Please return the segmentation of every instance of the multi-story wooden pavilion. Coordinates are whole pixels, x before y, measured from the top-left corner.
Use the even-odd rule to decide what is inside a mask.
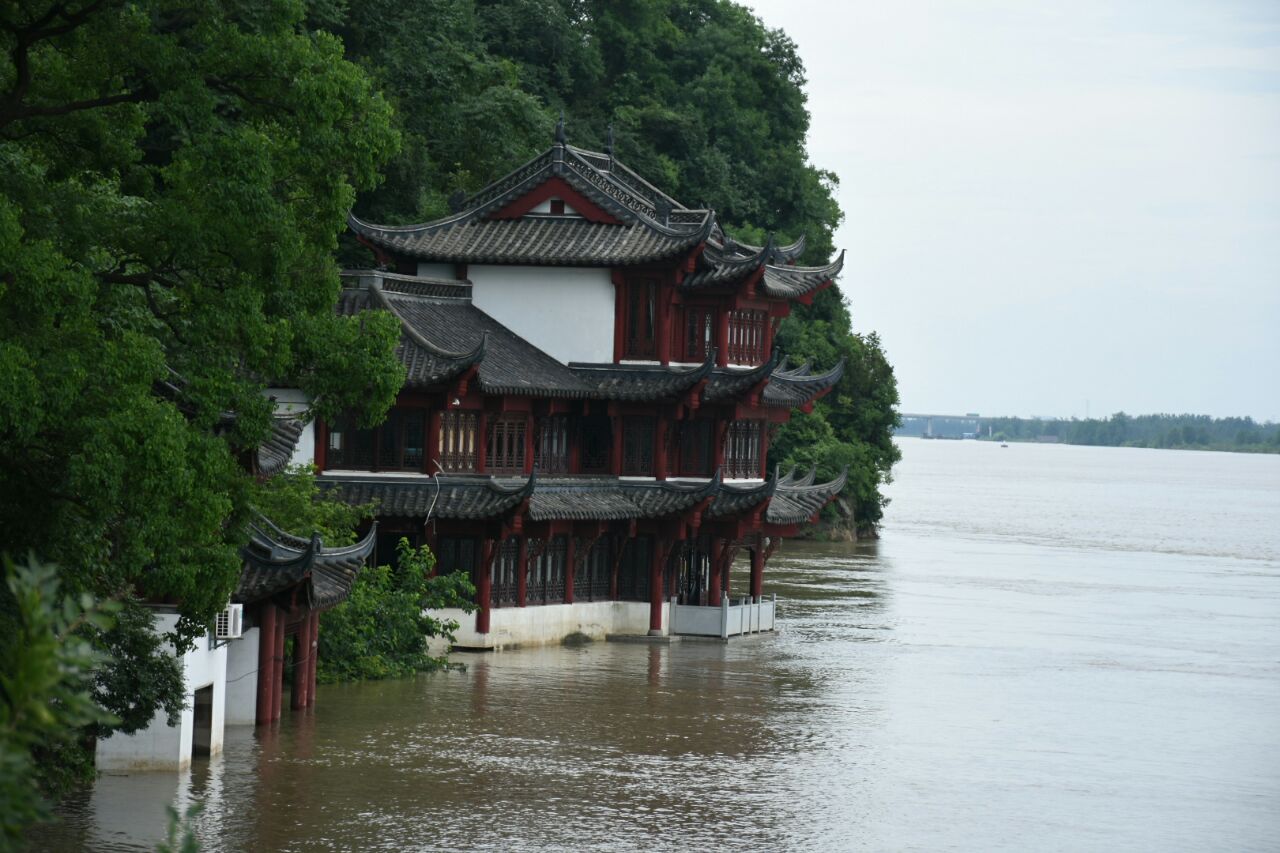
[[[815,372],[808,363],[791,367],[773,345],[778,323],[835,279],[843,259],[816,268],[795,265],[804,244],[752,246],[731,240],[708,209],[685,208],[612,157],[571,147],[560,136],[550,149],[466,200],[448,218],[414,226],[379,226],[351,217],[350,228],[376,255],[381,269],[348,273],[339,311],[388,311],[399,319],[406,382],[384,425],[367,431],[341,423],[316,423],[313,445],[322,483],[352,502],[378,501],[378,558],[390,560],[398,537],[431,544],[443,570],[469,570],[478,586],[478,613],[462,640],[470,645],[549,641],[573,632],[668,632],[670,603],[717,606],[729,592],[729,568],[739,551],[750,552],[749,597],[760,599],[766,561],[781,540],[811,521],[844,485],[844,477],[819,485],[809,478],[768,476],[766,460],[770,432],[796,409],[807,410],[841,378],[843,363]]]

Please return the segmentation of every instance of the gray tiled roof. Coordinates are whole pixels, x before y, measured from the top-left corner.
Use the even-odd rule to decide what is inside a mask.
[[[804,405],[820,394],[832,388],[842,377],[845,364],[843,357],[834,367],[822,374],[812,374],[808,362],[793,370],[786,371],[776,370],[772,373],[762,395],[764,404],[773,407],[795,408]]]
[[[770,377],[780,366],[781,354],[776,348],[765,363],[749,370],[722,368],[716,369],[710,376],[704,391],[704,402],[713,403],[730,401],[740,396],[762,381]]]
[[[569,367],[580,380],[591,389],[591,396],[601,399],[627,401],[652,401],[677,398],[711,375],[715,365],[713,350],[701,365],[694,367],[678,367],[655,365],[602,364],[570,363]]]
[[[779,482],[775,492],[766,511],[766,521],[775,524],[798,524],[806,522],[836,496],[843,488],[847,480],[847,467],[836,479],[827,483],[814,485],[812,481],[812,473],[807,478],[808,482]]]
[[[773,478],[756,485],[742,485],[724,484],[706,513],[709,517],[714,518],[736,515],[754,509],[772,497],[778,485],[777,479]]]
[[[718,475],[704,484],[689,484],[664,481],[631,481],[612,478],[552,479],[540,481],[530,501],[530,518],[535,521],[554,520],[616,520],[658,518],[679,514],[717,493],[722,486]]]
[[[466,263],[504,263],[609,266],[649,263],[680,255],[706,241],[716,225],[712,211],[684,208],[609,156],[557,144],[464,201],[461,212],[437,221],[407,226],[375,225],[350,215],[348,224],[358,236],[390,251],[422,259]],[[487,217],[554,176],[561,179],[617,220],[620,224],[592,222],[577,216],[529,215],[511,219],[492,219]]]
[[[429,514],[433,517],[446,519],[477,520],[499,518],[517,507],[533,493],[535,478],[497,478],[489,476],[446,475],[435,478],[389,478],[372,474],[366,477],[322,477],[317,482],[326,490],[337,489],[339,498],[351,505],[361,505],[377,501],[377,515],[387,517],[424,518]]]
[[[265,476],[271,476],[284,469],[291,459],[305,425],[301,419],[289,417],[278,417],[273,419],[271,435],[257,448],[256,457],[258,473]]]
[[[428,297],[386,289],[380,292],[386,304],[402,321],[403,325],[423,341],[445,350],[471,353],[466,360],[470,364],[477,364],[481,389],[486,393],[581,398],[589,396],[591,389],[569,368],[518,335],[478,308],[468,299]]]
[[[373,550],[376,532],[376,523],[362,540],[351,546],[328,548],[323,545],[318,534],[307,540],[286,533],[264,518],[250,528],[250,541],[240,550],[244,563],[233,599],[244,604],[260,601],[300,583],[304,584],[305,601],[314,609],[329,608],[345,600],[360,570]]]

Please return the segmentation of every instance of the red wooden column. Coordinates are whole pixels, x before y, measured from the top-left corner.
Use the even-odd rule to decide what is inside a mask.
[[[255,725],[265,725],[271,722],[271,713],[273,700],[272,691],[273,658],[275,645],[275,628],[278,609],[269,600],[261,605],[259,624],[259,638],[257,688],[255,719]]]
[[[273,722],[281,718],[282,703],[284,657],[286,633],[286,616],[285,612],[279,612],[276,619],[273,655],[272,656],[272,705],[271,718]]]
[[[762,588],[764,561],[763,543],[761,542],[750,549],[751,562],[750,575],[750,596],[756,600],[762,597]]]
[[[761,433],[759,455],[759,462],[757,476],[762,479],[767,479],[768,475],[767,456],[769,445],[769,423],[766,421],[761,421]]]
[[[662,561],[663,548],[660,537],[654,536],[650,570],[650,635],[661,635],[662,631],[663,582]]]
[[[723,367],[728,364],[729,354],[730,317],[731,305],[721,306],[717,316],[717,322],[718,328],[717,333],[718,343],[716,357],[716,365]]]
[[[671,359],[672,327],[674,308],[672,303],[673,292],[665,286],[657,285],[656,304],[658,315],[655,319],[655,323],[657,358],[662,365],[668,365]]]
[[[494,555],[494,540],[485,539],[482,549],[482,557],[477,587],[477,598],[476,629],[478,633],[487,634],[490,629],[491,574]]]
[[[442,464],[441,460],[442,450],[440,446],[440,438],[442,415],[440,408],[432,408],[428,418],[428,433],[426,437],[425,448],[424,470],[429,476],[437,473],[437,463]]]
[[[299,710],[307,707],[309,675],[309,662],[311,646],[310,630],[311,624],[309,612],[302,620],[297,631],[293,652],[293,668],[290,706],[292,710]]]
[[[574,536],[571,531],[566,537],[566,554],[564,603],[571,605],[574,601],[575,557],[576,553]]]
[[[723,540],[719,546],[715,545],[713,540],[711,563],[709,567],[708,600],[707,605],[712,606],[719,606],[721,602],[721,577],[722,565],[727,548]]]
[[[668,479],[669,463],[669,456],[668,452],[672,427],[670,419],[665,413],[657,417],[656,421],[654,438],[656,446],[654,450],[654,475],[657,480],[664,480]]]
[[[527,603],[528,553],[528,538],[525,534],[519,538],[517,572],[517,607],[525,607]]]
[[[611,424],[613,435],[613,440],[611,450],[611,473],[615,476],[622,475],[623,451],[623,422],[621,413],[614,407],[610,405]]]
[[[315,706],[316,695],[318,648],[319,612],[315,611],[310,614],[311,626],[310,632],[311,644],[311,651],[308,663],[307,689],[308,707]]]

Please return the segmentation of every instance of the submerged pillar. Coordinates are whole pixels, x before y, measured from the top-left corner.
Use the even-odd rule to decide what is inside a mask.
[[[309,679],[309,662],[311,647],[311,640],[310,636],[311,622],[309,613],[302,620],[297,633],[293,650],[293,667],[290,706],[292,710],[300,710],[307,706]]]
[[[713,545],[711,554],[708,558],[708,595],[707,606],[719,606],[722,596],[721,575],[723,560],[728,548],[727,543],[718,548]]]
[[[762,596],[764,560],[764,553],[762,545],[758,544],[750,549],[751,560],[750,565],[750,595],[752,599],[758,601]]]
[[[275,643],[277,608],[268,600],[260,606],[258,625],[259,638],[255,725],[265,725],[271,722],[271,713],[273,701],[272,689],[273,659]]]
[[[651,559],[649,584],[650,602],[650,616],[649,635],[659,637],[662,633],[662,610],[664,598],[663,593],[662,561],[661,556],[663,552],[660,540],[655,538]]]
[[[490,606],[492,579],[492,570],[494,558],[494,542],[490,540],[485,540],[483,545],[480,571],[477,585],[477,600],[476,627],[477,633],[484,634],[490,633]]]
[[[280,720],[282,705],[282,689],[286,632],[286,616],[285,612],[278,612],[275,627],[274,648],[272,658],[272,702],[271,721]]]
[[[310,614],[311,625],[310,632],[310,656],[308,661],[307,684],[307,704],[309,708],[315,705],[315,701],[317,677],[319,612],[317,611]]]

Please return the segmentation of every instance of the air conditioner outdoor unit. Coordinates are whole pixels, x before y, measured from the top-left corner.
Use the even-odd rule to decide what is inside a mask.
[[[243,629],[243,604],[231,604],[217,615],[215,625],[215,638],[219,640],[237,639],[242,637]]]

